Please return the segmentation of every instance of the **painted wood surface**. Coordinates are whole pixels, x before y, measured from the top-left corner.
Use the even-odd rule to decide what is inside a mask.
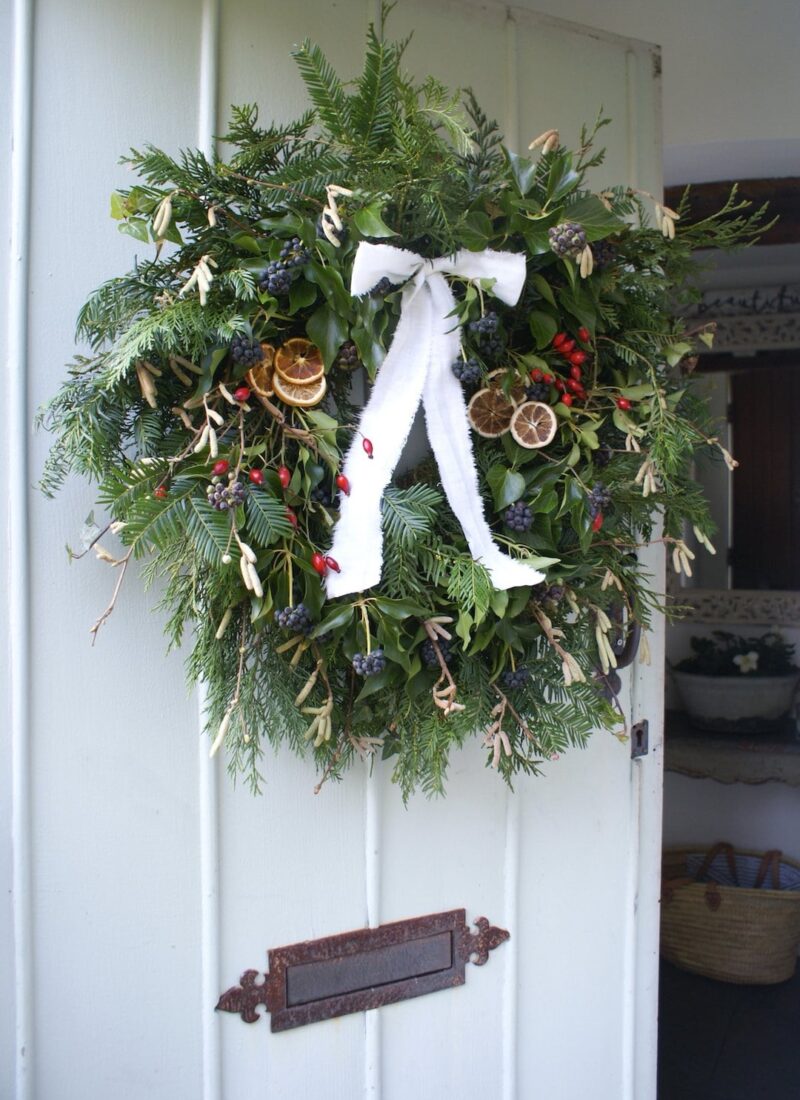
[[[520,783],[512,796],[485,767],[476,742],[453,759],[447,800],[402,803],[384,766],[313,795],[311,771],[286,753],[266,755],[263,798],[231,784],[199,739],[199,701],[182,690],[182,655],[165,656],[160,624],[135,579],[93,651],[87,628],[107,600],[109,574],[101,565],[68,566],[62,547],[75,537],[92,498],[85,486],[72,483],[55,504],[31,491],[48,443],[29,431],[33,409],[57,387],[72,341],[75,313],[91,287],[129,265],[137,247],[104,218],[110,191],[128,178],[116,159],[131,145],[150,140],[169,149],[209,142],[233,102],[259,101],[266,116],[293,117],[303,92],[287,50],[307,35],[320,41],[340,71],[357,70],[363,32],[376,7],[361,0],[306,0],[294,5],[235,0],[110,1],[17,0],[16,85],[16,111],[15,162],[0,165],[0,217],[25,245],[23,263],[4,251],[12,370],[4,380],[4,397],[20,414],[1,440],[13,490],[4,500],[9,583],[1,593],[6,653],[14,646],[16,663],[5,662],[0,816],[14,827],[15,871],[7,848],[0,852],[0,873],[15,885],[15,909],[0,900],[0,965],[16,991],[17,1023],[8,997],[0,1000],[0,1096],[26,1100],[221,1098],[427,1100],[447,1091],[467,1098],[653,1100],[656,842],[660,818],[660,752],[634,767],[626,748],[607,735],[547,766],[547,779]],[[392,18],[392,33],[414,32],[407,63],[455,85],[471,85],[520,150],[538,132],[555,124],[569,141],[602,101],[614,119],[605,178],[659,187],[658,93],[650,48],[502,7],[401,0]],[[274,1036],[266,1026],[213,1015],[211,996],[265,961],[268,947],[463,905],[511,930],[512,938],[460,989]],[[639,672],[626,688],[637,716],[656,718],[661,687],[656,674]],[[0,9],[2,59],[13,50],[9,14]],[[641,819],[648,857],[639,859]]]

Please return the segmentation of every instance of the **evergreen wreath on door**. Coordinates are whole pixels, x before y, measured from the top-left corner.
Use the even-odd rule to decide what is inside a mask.
[[[159,582],[169,644],[189,643],[188,676],[207,684],[209,739],[258,790],[266,741],[312,754],[322,782],[371,752],[390,758],[401,793],[443,791],[450,750],[469,741],[507,781],[584,742],[598,726],[626,735],[616,668],[620,619],[647,629],[662,600],[636,556],[660,522],[675,569],[691,572],[687,527],[711,550],[709,516],[690,467],[696,452],[712,449],[730,464],[688,379],[698,340],[711,342],[710,330],[687,331],[676,310],[692,293],[693,250],[749,243],[764,222],[734,195],[717,216],[686,226],[687,202],[676,212],[625,186],[602,186],[601,116],[569,152],[552,129],[532,141],[529,157],[514,155],[473,97],[403,72],[403,44],[384,41],[369,29],[363,75],[345,86],[316,45],[306,42],[294,53],[313,107],[289,126],[261,126],[255,106],[234,109],[223,160],[188,150],[175,159],[150,145],[126,158],[142,182],[112,196],[112,218],[145,249],[130,272],[99,287],[80,312],[77,334],[90,345],[39,419],[56,437],[41,482],[50,494],[73,472],[93,480],[108,526],[88,525],[83,542],[116,572],[112,602],[92,628],[94,636],[112,611],[131,559],[143,559],[145,580]],[[417,407],[423,407],[432,454],[411,468],[399,460]]]

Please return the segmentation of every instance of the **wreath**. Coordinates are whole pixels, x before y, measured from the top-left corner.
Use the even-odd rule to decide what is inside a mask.
[[[369,31],[363,75],[344,85],[316,45],[306,42],[294,52],[313,107],[292,125],[262,127],[254,105],[232,110],[228,160],[185,150],[176,159],[149,145],[125,158],[142,182],[111,197],[112,218],[149,253],[91,295],[78,317],[78,336],[90,345],[39,419],[56,437],[41,484],[51,494],[73,471],[94,481],[108,524],[86,528],[83,547],[117,570],[112,602],[91,629],[94,636],[111,613],[132,559],[145,558],[144,579],[157,582],[170,646],[189,638],[188,677],[206,684],[209,739],[258,790],[266,741],[313,754],[321,782],[371,753],[390,758],[400,791],[443,791],[449,753],[476,735],[487,762],[506,779],[533,772],[603,726],[625,737],[616,666],[623,621],[645,630],[662,602],[636,552],[655,535],[667,545],[676,571],[692,572],[688,529],[711,551],[712,528],[690,464],[699,450],[711,450],[731,465],[687,379],[699,341],[711,342],[709,328],[689,332],[676,310],[691,294],[692,251],[753,240],[763,219],[732,196],[718,215],[696,222],[628,186],[596,187],[603,158],[595,140],[606,119],[583,131],[574,153],[549,129],[532,142],[529,157],[515,155],[470,92],[453,94],[433,78],[415,82],[402,68],[403,47]],[[424,407],[431,453],[406,445],[416,409]]]

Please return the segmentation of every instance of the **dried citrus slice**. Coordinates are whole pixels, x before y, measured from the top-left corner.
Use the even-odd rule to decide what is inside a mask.
[[[529,449],[535,449],[543,447],[550,443],[555,435],[557,427],[557,420],[556,415],[550,406],[542,402],[530,401],[522,404],[514,411],[510,424],[511,435],[518,444]]]
[[[275,349],[270,343],[261,343],[261,348],[263,355],[262,361],[246,373],[245,379],[251,390],[259,397],[270,397],[273,393],[273,382]]]
[[[298,385],[312,385],[323,377],[324,366],[321,354],[318,348],[305,338],[295,337],[286,341],[276,352],[274,363],[277,374],[286,381]]]
[[[486,388],[478,391],[471,399],[468,406],[468,416],[474,430],[480,435],[487,438],[497,437],[505,433],[509,428],[515,409],[514,403],[498,388]]]
[[[276,372],[273,379],[274,393],[280,400],[289,405],[297,407],[309,408],[319,403],[326,393],[327,385],[325,378],[321,376],[316,382],[309,384],[300,384],[286,380]]]
[[[522,403],[526,400],[526,387],[524,383],[519,377],[516,372],[507,368],[498,368],[489,373],[488,378],[489,387],[495,388],[508,389],[508,395],[516,406]],[[514,377],[510,385],[504,386],[506,378],[510,374]]]

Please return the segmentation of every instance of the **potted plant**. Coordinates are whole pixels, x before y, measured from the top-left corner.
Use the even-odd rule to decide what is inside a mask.
[[[700,729],[751,733],[772,731],[789,710],[800,676],[800,670],[793,663],[794,649],[779,632],[773,631],[758,637],[741,637],[724,631],[714,631],[711,637],[692,637],[693,656],[683,660],[672,670],[681,697],[692,724]]]

